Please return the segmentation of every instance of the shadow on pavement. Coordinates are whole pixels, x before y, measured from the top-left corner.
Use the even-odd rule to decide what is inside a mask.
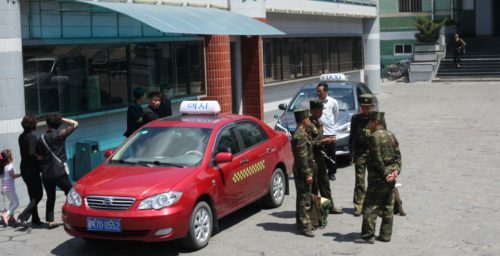
[[[346,233],[348,234],[342,234],[334,232],[330,233],[326,233],[322,236],[333,237],[335,238],[332,240],[339,242],[354,242],[354,240],[361,237],[360,233],[356,232]]]
[[[280,212],[274,212],[269,215],[271,215],[278,218],[284,218],[282,219],[291,218],[295,218],[296,216],[296,212],[294,211],[284,211]]]
[[[295,223],[291,224],[279,223],[261,223],[256,226],[262,227],[265,231],[287,232],[290,233],[299,234],[299,232],[297,230],[296,225]]]

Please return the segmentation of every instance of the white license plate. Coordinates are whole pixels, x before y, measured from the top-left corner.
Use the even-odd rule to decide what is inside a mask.
[[[94,231],[113,232],[121,232],[121,223],[120,219],[97,218],[92,218],[90,217],[88,218],[87,219],[87,230],[90,231]]]

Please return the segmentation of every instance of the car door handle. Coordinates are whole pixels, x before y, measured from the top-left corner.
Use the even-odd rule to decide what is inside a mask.
[[[271,152],[273,151],[273,148],[274,147],[270,146],[266,148],[266,151],[270,153]]]
[[[240,164],[244,164],[248,163],[248,159],[244,159],[240,161]]]

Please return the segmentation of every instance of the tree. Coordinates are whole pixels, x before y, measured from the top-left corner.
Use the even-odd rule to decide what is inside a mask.
[[[439,38],[440,34],[440,30],[447,20],[447,19],[442,20],[441,22],[437,22],[433,21],[426,16],[418,16],[415,25],[419,32],[415,34],[415,38],[416,38],[418,42],[425,43],[436,43]]]

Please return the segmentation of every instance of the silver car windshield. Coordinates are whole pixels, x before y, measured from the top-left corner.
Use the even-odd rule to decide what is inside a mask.
[[[150,166],[154,166],[158,165],[183,167],[188,166],[198,166],[203,158],[211,131],[211,129],[186,127],[147,127],[142,129],[126,142],[113,156],[110,163],[137,164]]]
[[[350,111],[355,109],[354,91],[352,88],[338,87],[329,87],[328,94],[331,97],[335,98],[338,102],[340,110]],[[300,91],[298,95],[294,99],[292,103],[289,108],[289,111],[293,111],[296,109],[309,109],[309,101],[314,100],[318,98],[315,88],[308,88]]]

